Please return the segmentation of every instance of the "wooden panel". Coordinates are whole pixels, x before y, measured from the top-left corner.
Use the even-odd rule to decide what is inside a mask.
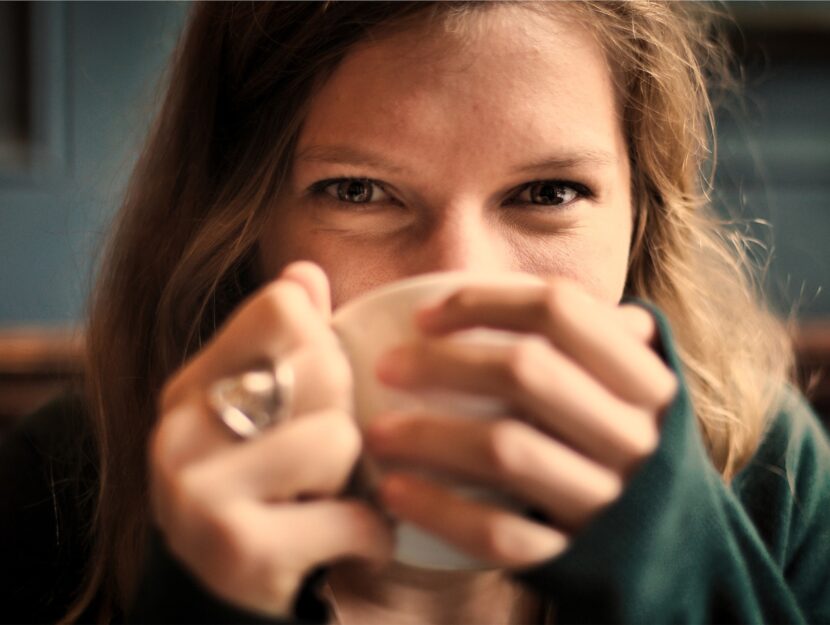
[[[71,386],[79,383],[82,371],[83,341],[80,332],[69,329],[20,328],[0,331],[0,427],[34,410],[54,396]]]
[[[79,331],[67,329],[22,328],[0,331],[0,427],[30,412],[70,385],[79,383],[82,371],[83,341]],[[830,419],[830,321],[806,322],[798,331],[795,341],[800,375],[806,394],[826,422]]]
[[[814,321],[802,324],[795,338],[795,344],[799,370],[799,377],[804,391],[816,410],[823,417],[825,424],[830,424],[830,321]]]

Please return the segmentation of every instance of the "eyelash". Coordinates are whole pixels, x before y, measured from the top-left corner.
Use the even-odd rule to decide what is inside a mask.
[[[389,193],[385,188],[382,183],[370,178],[343,176],[345,177],[330,178],[313,183],[309,188],[309,192],[312,197],[328,200],[341,204],[348,204],[359,207],[364,206],[370,206],[379,202],[349,202],[327,193],[326,189],[335,184],[358,181],[377,187],[385,193]],[[572,181],[553,179],[544,179],[527,182],[512,193],[511,197],[515,197],[537,184],[546,184],[561,188],[568,188],[576,192],[576,196],[573,200],[560,204],[546,204],[522,201],[522,205],[545,208],[546,207],[566,207],[580,199],[589,199],[594,197],[594,193],[585,185]]]

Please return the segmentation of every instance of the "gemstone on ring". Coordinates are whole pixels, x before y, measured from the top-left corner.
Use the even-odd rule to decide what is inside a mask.
[[[212,385],[209,394],[210,403],[223,423],[237,435],[243,438],[250,438],[259,434],[288,416],[290,409],[290,396],[293,385],[293,371],[285,362],[273,368],[259,368],[247,371],[235,376],[220,379]]]

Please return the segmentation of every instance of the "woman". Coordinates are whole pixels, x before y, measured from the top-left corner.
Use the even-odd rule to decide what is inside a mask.
[[[196,6],[173,65],[167,97],[133,178],[91,311],[87,403],[95,441],[71,445],[95,459],[69,463],[91,474],[52,488],[42,515],[75,541],[92,518],[91,546],[69,554],[88,574],[80,593],[57,574],[55,605],[74,596],[68,619],[339,621],[343,622],[742,621],[828,621],[828,524],[818,512],[830,497],[828,443],[803,403],[785,390],[790,356],[782,330],[758,303],[751,283],[707,207],[702,172],[711,117],[705,82],[720,69],[705,19],[679,4],[629,3],[439,3],[209,4]],[[389,354],[377,374],[389,386],[461,389],[503,397],[515,411],[492,424],[471,424],[445,415],[383,416],[361,437],[347,411],[351,376],[327,322],[331,309],[379,284],[416,274],[452,269],[521,271],[546,278],[546,288],[468,289],[417,318],[425,338]],[[252,441],[239,442],[224,428],[205,399],[214,383],[263,361],[292,361],[296,379],[293,418]],[[448,573],[413,569],[392,561],[393,532],[386,515],[412,522],[493,566],[486,571]],[[467,500],[405,468],[425,468],[506,491],[539,512],[529,517]],[[547,338],[543,347],[478,351],[451,349],[444,338],[456,330],[481,324]],[[361,452],[405,465],[379,484],[379,507],[347,495],[347,481]],[[94,506],[78,496],[99,488]]]

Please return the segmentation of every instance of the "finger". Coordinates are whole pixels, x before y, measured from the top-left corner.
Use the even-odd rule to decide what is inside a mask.
[[[409,463],[425,469],[445,473],[499,489],[542,509],[560,526],[572,530],[582,527],[591,517],[618,497],[622,488],[622,481],[618,475],[529,426],[514,419],[488,421],[459,417],[432,415],[396,414],[377,417],[367,430],[367,445],[372,454],[382,460]]]
[[[380,362],[378,376],[386,384],[410,390],[437,388],[506,399],[534,424],[602,464],[626,474],[656,448],[659,434],[656,419],[651,412],[622,401],[572,361],[540,339],[524,339],[507,346],[466,344],[448,339],[424,340],[391,352]]]
[[[286,266],[281,273],[281,278],[291,280],[301,285],[306,291],[312,303],[317,310],[327,321],[331,317],[331,299],[329,281],[324,271],[315,263],[308,261],[297,261]]]
[[[381,416],[368,428],[366,440],[371,453],[382,460],[407,463],[504,490],[543,510],[562,527],[576,529],[583,526],[591,517],[618,497],[623,483],[618,475],[522,422],[513,419],[483,420],[465,418],[407,414]]]
[[[349,362],[343,351],[337,345],[323,344],[313,344],[293,352],[284,359],[294,372],[291,393],[291,416],[296,417],[312,412],[329,409],[345,411],[351,409],[353,393],[353,375]]]
[[[645,407],[662,409],[669,404],[676,391],[676,380],[658,356],[623,324],[623,319],[614,308],[595,299],[579,286],[567,280],[557,279],[545,287],[524,286],[507,289],[492,287],[468,287],[459,291],[436,308],[427,309],[419,314],[417,321],[426,332],[441,334],[474,327],[488,327],[543,336],[622,399]],[[636,331],[644,331],[641,318]],[[625,319],[630,319],[632,313],[627,313]]]
[[[200,459],[243,442],[219,418],[215,408],[208,400],[209,390],[198,387],[188,388],[188,395],[177,400],[177,404],[162,415],[158,425],[164,443],[158,447],[158,452],[168,457],[168,462],[177,466]],[[352,375],[350,366],[341,350],[335,346],[314,344],[294,352],[283,359],[293,371],[289,419],[321,411],[348,411],[352,406]]]
[[[380,495],[383,505],[397,518],[411,522],[476,558],[500,567],[519,567],[530,566],[560,554],[567,546],[567,538],[563,533],[497,507],[469,500],[427,480],[401,474],[386,476],[380,487]]]
[[[393,529],[387,519],[365,503],[351,500],[328,500],[305,503],[299,506],[273,512],[275,523],[279,517],[279,524],[294,529],[294,536],[285,531],[278,547],[284,547],[289,554],[292,548],[300,555],[307,554],[315,566],[319,564],[347,558],[355,558],[366,561],[374,566],[381,566],[389,562],[393,554],[395,544]],[[308,542],[296,540],[296,528],[304,528],[299,534],[308,536]],[[276,529],[280,526],[275,524],[270,526]]]
[[[649,311],[640,305],[632,304],[625,304],[618,307],[616,311],[616,315],[622,327],[630,333],[635,339],[644,344],[654,347],[657,339],[657,325],[655,319]]]
[[[231,447],[239,441],[219,419],[207,401],[206,396],[196,394],[190,396],[187,401],[181,401],[165,412],[157,422],[150,438],[149,447],[149,456],[156,471],[164,475],[173,476],[183,467],[189,463]]]
[[[179,528],[177,535],[185,539],[171,544],[178,556],[189,563],[205,584],[221,597],[259,612],[285,615],[290,608],[295,594],[308,572],[323,564],[343,559],[356,559],[377,568],[387,564],[393,555],[394,537],[389,523],[365,504],[353,501],[326,500],[292,505],[264,506],[248,501],[241,501],[206,519],[201,517],[191,528]]]
[[[162,412],[194,390],[201,392],[218,379],[244,371],[253,367],[275,362],[293,350],[314,343],[336,347],[337,341],[328,325],[314,307],[305,288],[292,280],[279,279],[262,288],[241,306],[200,353],[164,386],[160,403]]]
[[[226,499],[247,498],[273,502],[334,495],[342,491],[361,452],[362,438],[352,418],[344,412],[328,411],[306,415],[302,418],[279,424],[252,440],[227,447],[186,468],[186,479],[193,490],[210,490],[213,497]]]

